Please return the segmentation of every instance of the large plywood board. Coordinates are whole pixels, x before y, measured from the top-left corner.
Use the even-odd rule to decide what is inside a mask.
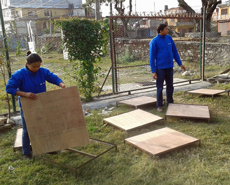
[[[211,96],[226,92],[225,90],[221,90],[209,89],[197,89],[199,90],[186,91],[189,93],[196,94],[211,95]]]
[[[82,146],[90,143],[80,99],[78,89],[77,87],[72,87],[68,88],[62,89],[37,94],[39,99],[33,100],[26,98],[21,98],[21,102],[26,123],[33,151],[33,155],[38,155],[49,152],[62,150],[68,148]]]
[[[137,108],[138,106],[142,106],[152,104],[156,104],[157,100],[156,98],[146,96],[142,96],[140,97],[135,98],[119,101],[118,100],[117,104],[124,104],[136,107]]]
[[[187,135],[169,128],[167,127],[164,128],[146,133],[132,137],[125,139],[126,142],[136,147],[141,150],[146,152],[151,155],[160,155],[171,151],[176,149],[196,142],[200,142],[200,140],[196,138]]]
[[[18,130],[17,128],[16,136],[13,148],[14,152],[16,150],[14,149],[22,148],[22,130],[24,129],[20,128]]]
[[[103,122],[105,122],[123,130],[128,131],[138,128],[143,127],[147,125],[156,123],[163,120],[163,118],[145,111],[138,109],[133,111],[119,115],[103,119]]]
[[[201,105],[197,105],[181,104],[174,104],[170,103],[168,106],[165,117],[166,116],[176,117],[187,118],[204,119],[210,120],[210,115],[208,106]]]

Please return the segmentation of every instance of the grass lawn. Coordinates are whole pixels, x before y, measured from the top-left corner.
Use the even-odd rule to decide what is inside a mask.
[[[119,105],[119,107],[114,109],[113,112],[107,115],[97,115],[102,110],[92,110],[93,115],[85,118],[90,137],[117,144],[119,148],[117,152],[113,150],[97,159],[79,170],[77,179],[75,179],[71,171],[55,165],[52,165],[42,160],[36,159],[35,162],[22,160],[22,152],[18,151],[14,154],[12,148],[17,127],[15,127],[10,131],[0,135],[0,185],[16,184],[20,184],[24,185],[29,184],[53,184],[58,185],[71,184],[86,185],[95,184],[102,185],[120,184],[125,185],[134,184],[138,185],[142,184],[151,185],[188,185],[192,184],[205,185],[217,184],[228,185],[230,181],[230,127],[229,123],[230,99],[226,94],[219,95],[212,101],[211,97],[194,96],[187,94],[184,98],[182,90],[174,94],[175,103],[179,103],[208,105],[210,110],[211,119],[209,124],[205,122],[172,118],[167,118],[167,122],[132,132],[128,134],[111,126],[102,124],[102,119],[110,116],[120,114],[134,109],[124,105]],[[201,139],[201,147],[196,144],[164,155],[160,157],[152,157],[129,145],[123,143],[124,138],[131,136],[162,128],[166,126],[194,137]],[[58,162],[72,166],[79,164],[87,159],[86,158],[69,152],[62,152],[55,156],[47,156]],[[90,153],[98,153],[106,148],[97,144],[83,147],[80,149]],[[155,107],[144,108],[144,110],[160,116],[164,117],[165,111],[161,113],[157,112]],[[211,87],[217,89],[230,89],[230,85],[218,85]]]

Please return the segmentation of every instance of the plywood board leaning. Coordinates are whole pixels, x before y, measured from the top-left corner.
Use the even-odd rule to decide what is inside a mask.
[[[39,99],[33,100],[26,98],[21,98],[21,102],[26,123],[33,151],[33,155],[38,155],[49,152],[62,150],[68,148],[82,146],[90,143],[83,112],[81,102],[79,95],[78,88],[76,87],[72,87],[68,88],[62,89],[37,94]]]
[[[138,109],[133,111],[119,115],[103,119],[103,122],[110,124],[121,129],[125,131],[129,131],[134,129],[146,126],[150,124],[154,124],[160,121],[163,121],[163,118],[145,111],[141,110],[142,109]]]
[[[208,106],[202,105],[198,105],[180,104],[174,104],[170,103],[168,106],[165,116],[166,117],[175,117],[186,118],[201,119],[205,119],[209,121],[210,119],[210,115]]]
[[[125,139],[125,143],[126,142],[151,155],[160,155],[171,151],[176,149],[196,142],[200,142],[200,140],[196,138],[187,135],[169,128],[167,127],[164,128],[146,133],[132,137]]]
[[[146,96],[143,96],[135,98],[119,101],[118,100],[117,105],[119,104],[123,104],[136,107],[137,109],[140,106],[148,105],[152,104],[156,104],[157,101],[156,98]]]

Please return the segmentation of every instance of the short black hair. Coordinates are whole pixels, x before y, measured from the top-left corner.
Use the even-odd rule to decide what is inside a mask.
[[[163,31],[166,26],[167,28],[167,25],[165,24],[160,24],[157,29],[157,32],[160,33],[161,29]]]
[[[32,53],[33,54],[29,54],[27,58],[27,63],[30,64],[38,62],[42,62],[42,60],[40,56],[38,54]]]

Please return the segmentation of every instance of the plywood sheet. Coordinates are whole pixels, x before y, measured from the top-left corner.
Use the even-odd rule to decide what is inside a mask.
[[[133,111],[119,115],[103,119],[103,122],[105,122],[121,129],[127,131],[138,128],[143,127],[149,124],[153,124],[163,120],[163,118],[145,111],[138,109]]]
[[[146,152],[151,155],[158,155],[163,154],[181,147],[191,144],[195,142],[199,142],[200,140],[196,138],[187,135],[169,128],[167,127],[164,128],[146,133],[136,136],[125,139],[126,142],[132,145],[133,145],[141,150]]]
[[[124,104],[136,107],[150,104],[156,104],[157,100],[156,98],[146,96],[143,96],[139,97],[126,100],[118,101],[117,104]]]
[[[22,148],[22,130],[24,129],[20,128],[18,130],[17,128],[16,136],[13,148],[14,150],[18,148]]]
[[[21,98],[21,102],[28,131],[33,151],[33,155],[38,155],[54,151],[57,151],[73,147],[82,146],[90,143],[89,138],[87,130],[78,89],[77,87],[69,87],[71,88],[60,89],[58,90],[41,93],[38,94],[38,100],[33,100],[26,98]]]
[[[187,118],[205,119],[210,119],[210,115],[208,106],[201,105],[197,105],[181,104],[174,104],[170,103],[168,106],[165,117],[166,116],[176,117]]]
[[[197,89],[199,90],[186,91],[189,93],[196,94],[211,95],[216,95],[222,93],[226,92],[224,91],[226,90],[222,90],[208,89]]]

